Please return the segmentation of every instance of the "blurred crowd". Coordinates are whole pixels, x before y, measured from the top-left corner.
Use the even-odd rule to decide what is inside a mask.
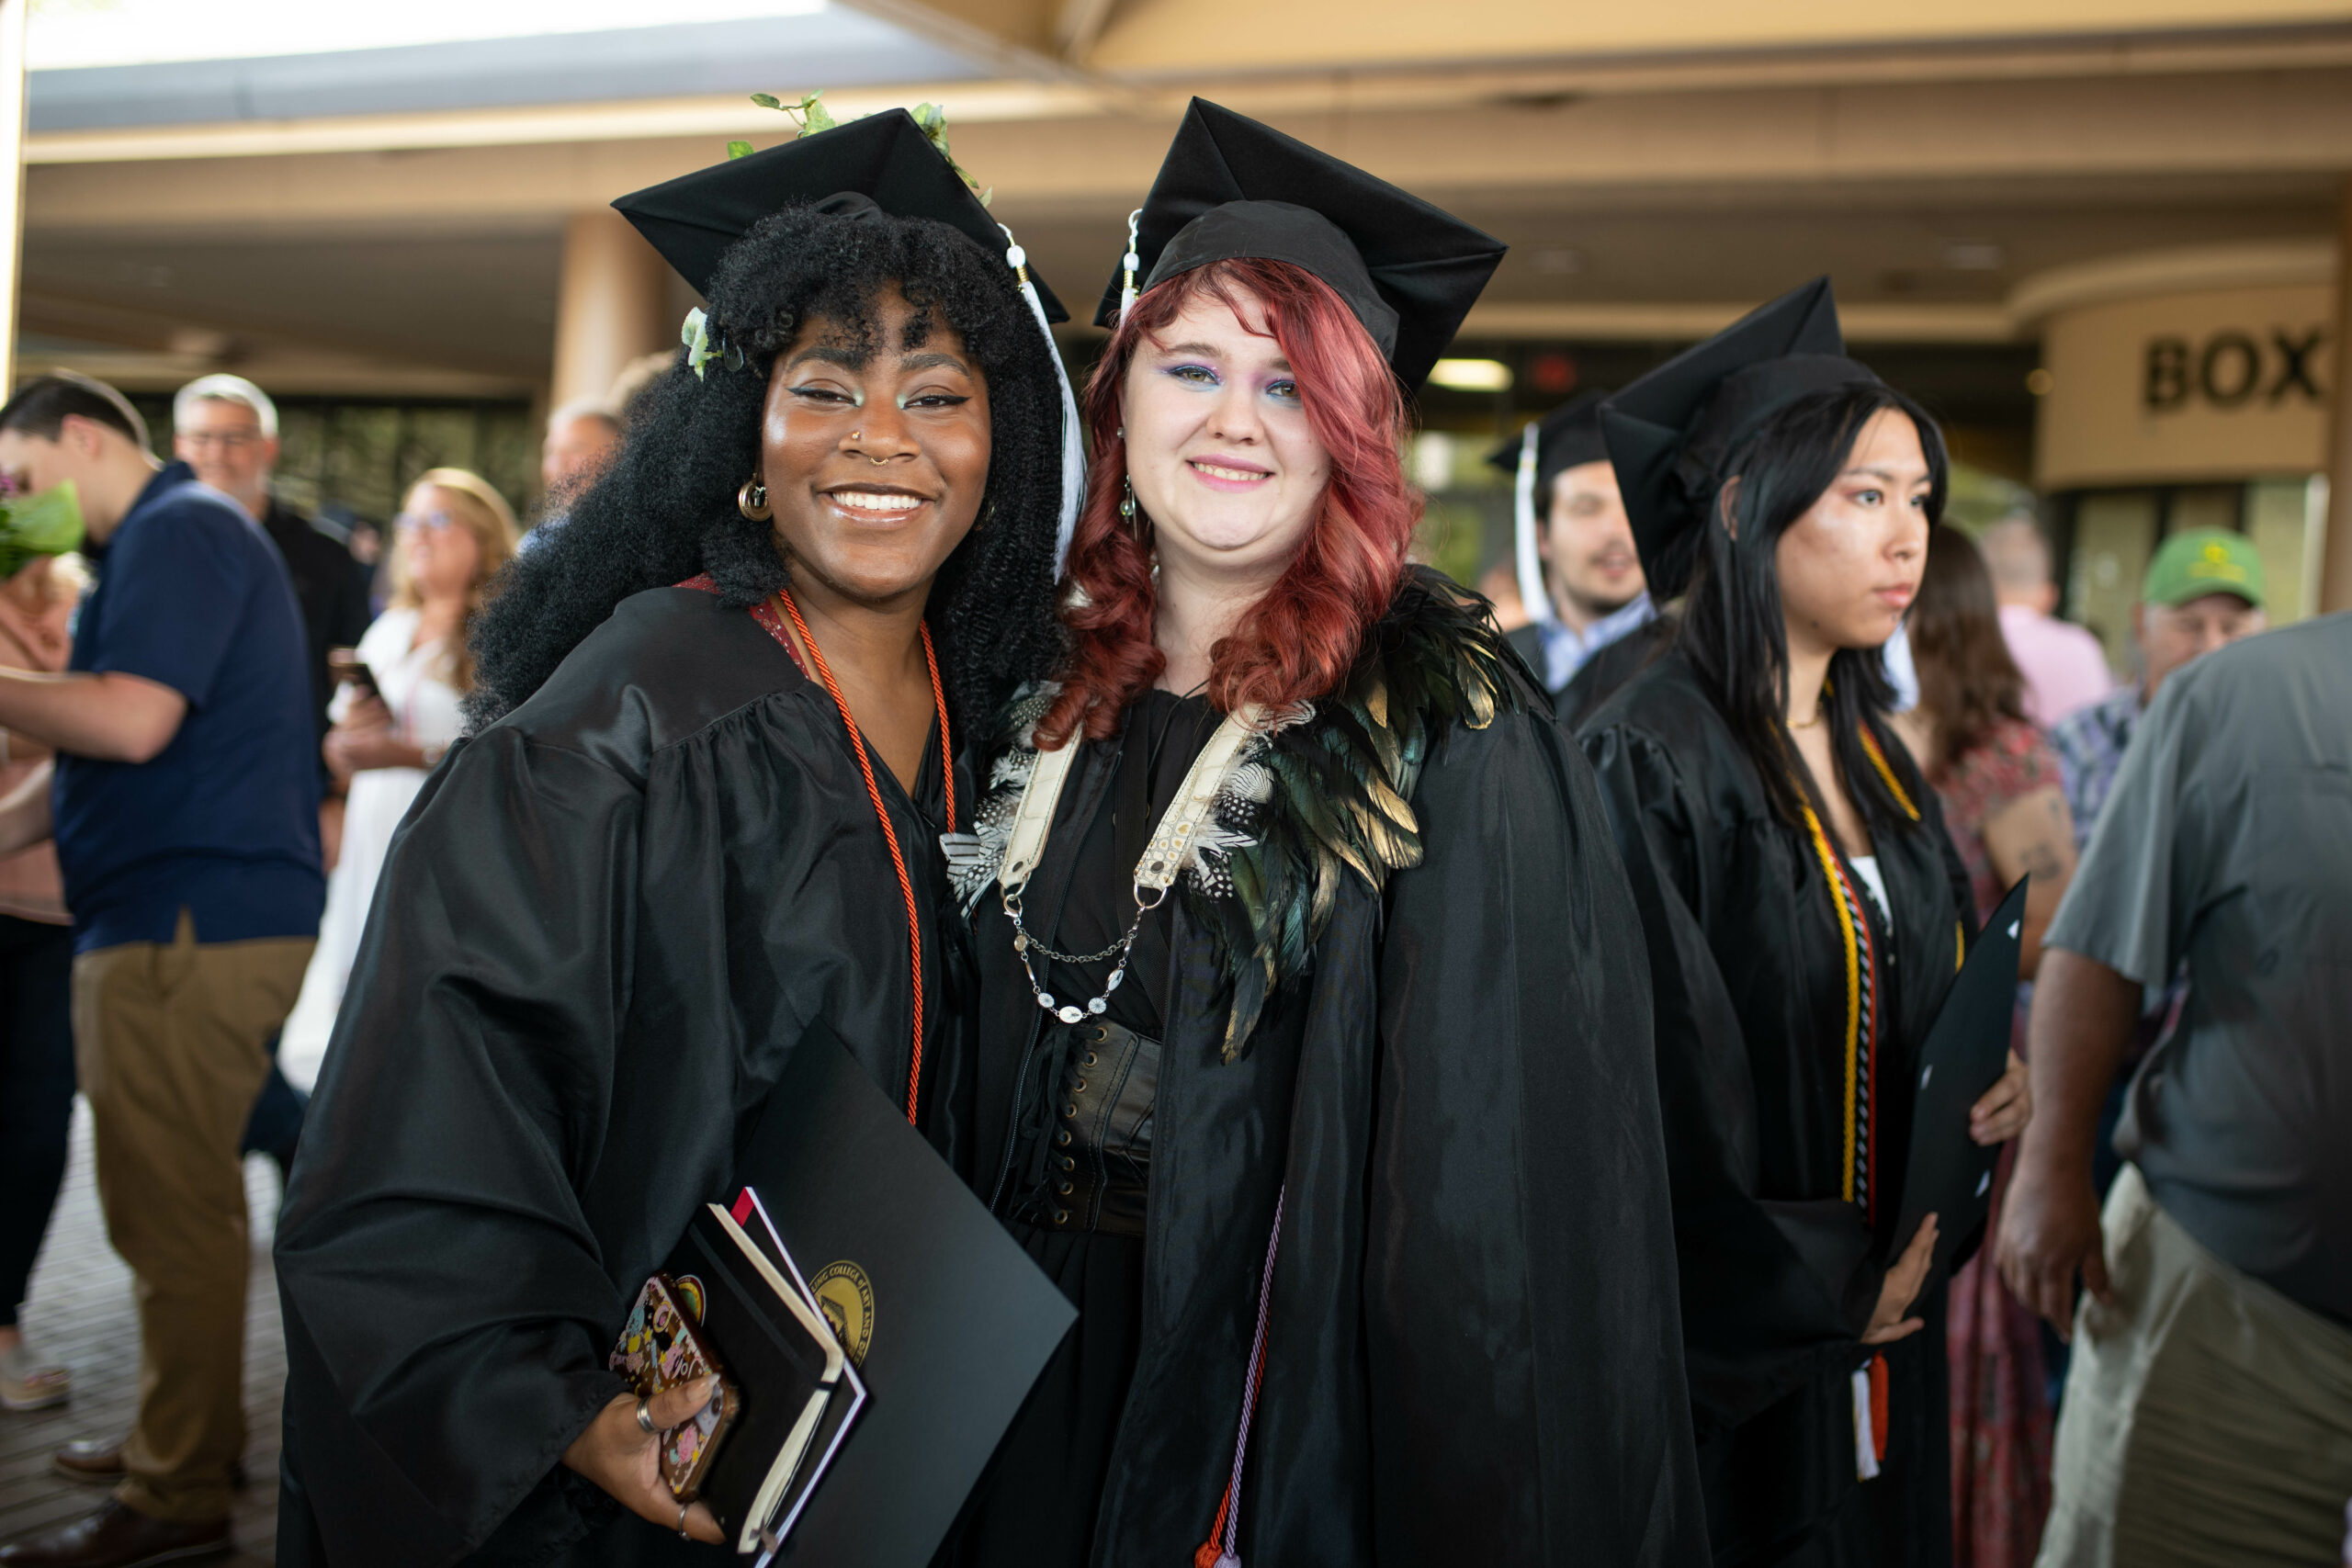
[[[287,1170],[393,830],[427,773],[459,733],[471,670],[466,637],[487,586],[526,538],[509,501],[477,473],[434,468],[410,484],[383,550],[373,533],[346,539],[289,506],[274,491],[278,410],[261,387],[225,373],[192,380],[173,398],[169,462],[157,462],[142,416],[110,386],[67,373],[30,382],[0,411],[0,473],[10,509],[0,548],[0,668],[97,677],[90,688],[51,687],[69,705],[0,727],[0,791],[12,813],[0,877],[0,1406],[37,1410],[69,1399],[72,1376],[27,1345],[17,1316],[61,1186],[76,1082],[92,1105],[109,1235],[141,1278],[144,1392],[137,1431],[160,1470],[241,1449],[244,1200],[234,1156],[259,1152]],[[619,415],[599,401],[556,410],[543,446],[541,528],[560,525],[562,501],[594,477],[619,443]],[[158,1124],[136,1080],[162,1071],[200,1078],[206,1125]],[[122,1439],[111,1437],[69,1448],[60,1463],[77,1478],[114,1483],[126,1474]],[[67,495],[79,523],[32,539],[32,501]],[[174,1494],[166,1480],[141,1495],[166,1515],[212,1504]],[[238,1237],[234,1247],[196,1246],[206,1236]]]

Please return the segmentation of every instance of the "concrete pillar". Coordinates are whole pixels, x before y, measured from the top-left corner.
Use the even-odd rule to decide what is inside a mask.
[[[2335,294],[2333,376],[2330,389],[2328,463],[2329,508],[2319,603],[2322,613],[2352,610],[2352,177],[2347,177],[2341,187]]]
[[[27,119],[27,17],[32,0],[0,0],[0,398],[14,388],[17,328],[19,305],[25,182],[22,152]]]
[[[555,405],[583,397],[605,397],[621,369],[634,358],[675,343],[679,323],[666,315],[668,265],[624,218],[605,208],[575,213],[567,223],[560,284],[550,395]]]

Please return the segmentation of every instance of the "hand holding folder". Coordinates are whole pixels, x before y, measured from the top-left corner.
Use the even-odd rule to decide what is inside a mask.
[[[869,1077],[830,1028],[818,1021],[804,1035],[739,1156],[730,1207],[709,1204],[693,1221],[662,1273],[673,1295],[698,1303],[696,1333],[741,1401],[737,1419],[713,1445],[699,1493],[735,1551],[759,1562],[856,1562],[880,1568],[925,1568],[1035,1380],[1077,1315],[1066,1299]],[[630,1348],[626,1330],[616,1364]]]

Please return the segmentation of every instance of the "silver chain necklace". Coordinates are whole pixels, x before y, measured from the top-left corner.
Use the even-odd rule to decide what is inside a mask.
[[[1022,896],[1042,856],[1057,803],[1073,767],[1080,743],[1075,735],[1057,750],[1041,752],[1023,790],[1010,833],[1000,875],[1001,904],[1014,930],[1013,945],[1040,1009],[1070,1024],[1106,1011],[1110,996],[1123,982],[1142,920],[1166,899],[1168,891],[1191,858],[1197,835],[1244,746],[1260,729],[1264,709],[1252,705],[1225,718],[1192,766],[1139,859],[1132,880],[1136,913],[1122,938],[1096,953],[1081,955],[1058,953],[1032,938],[1023,925]],[[1034,955],[1071,965],[1117,960],[1102,991],[1082,1005],[1058,1000],[1039,980]]]

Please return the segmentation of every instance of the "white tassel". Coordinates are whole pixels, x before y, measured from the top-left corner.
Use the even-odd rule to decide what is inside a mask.
[[[1556,622],[1557,615],[1545,587],[1537,546],[1535,493],[1539,465],[1539,421],[1525,426],[1514,486],[1515,545],[1518,585],[1525,610],[1532,622],[1546,624]]]
[[[1867,1367],[1853,1372],[1850,1379],[1858,1481],[1867,1481],[1877,1478],[1881,1472],[1871,1415],[1870,1374]]]
[[[1062,456],[1061,490],[1052,576],[1057,583],[1063,577],[1085,486],[1085,462],[1080,423],[1073,391],[1054,342],[1042,301],[1025,269],[1025,251],[1013,237],[1008,226],[999,225],[1008,239],[1007,263],[1015,271],[1022,291],[1045,338],[1045,346],[1060,395],[1062,409]]]
[[[1122,321],[1127,310],[1134,302],[1137,295],[1136,280],[1140,265],[1138,251],[1138,227],[1141,209],[1136,209],[1128,219],[1128,244],[1122,261],[1122,283],[1119,316]]]

